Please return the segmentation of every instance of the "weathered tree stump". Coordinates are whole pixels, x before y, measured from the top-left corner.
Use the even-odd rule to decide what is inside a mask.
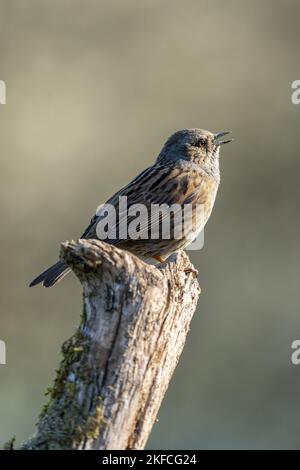
[[[83,314],[77,331],[62,347],[63,357],[53,387],[49,390],[50,400],[41,413],[35,435],[22,445],[21,449],[110,449],[143,449],[150,433],[162,400],[183,348],[191,319],[195,310],[200,289],[196,277],[196,272],[185,253],[181,252],[169,258],[168,262],[157,266],[147,264],[128,252],[96,240],[80,240],[62,243],[61,255],[78,277],[83,287]]]

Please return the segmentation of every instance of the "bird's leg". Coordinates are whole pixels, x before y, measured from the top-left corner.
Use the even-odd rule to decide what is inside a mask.
[[[159,255],[156,255],[152,256],[152,258],[161,263],[164,263],[165,259],[161,256]]]

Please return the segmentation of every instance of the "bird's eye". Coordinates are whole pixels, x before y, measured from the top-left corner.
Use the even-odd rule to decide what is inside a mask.
[[[204,138],[200,138],[195,144],[196,147],[199,147],[206,146],[206,140]]]

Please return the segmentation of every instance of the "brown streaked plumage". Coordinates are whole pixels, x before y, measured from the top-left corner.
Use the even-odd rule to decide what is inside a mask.
[[[106,219],[116,231],[117,235],[126,216],[128,225],[136,218],[125,211],[118,215],[120,203],[120,196],[127,196],[127,208],[132,210],[135,204],[142,204],[151,214],[151,208],[153,204],[161,205],[166,204],[170,206],[177,204],[176,208],[170,218],[170,238],[166,238],[162,232],[166,214],[154,214],[150,219],[142,219],[139,228],[139,239],[122,239],[118,236],[105,241],[135,254],[143,258],[164,261],[170,254],[186,247],[204,227],[211,213],[220,181],[219,164],[219,150],[221,145],[232,140],[222,141],[218,140],[229,132],[214,133],[199,129],[186,129],[177,132],[168,139],[162,149],[154,165],[146,169],[126,186],[112,196],[107,202],[116,208],[118,216],[115,220]],[[30,287],[42,282],[45,287],[51,287],[70,271],[66,264],[59,261],[31,282]],[[187,224],[186,232],[177,240],[175,236],[178,223],[180,210],[188,204],[192,207],[192,218]],[[106,215],[101,209],[92,219],[89,225],[83,234],[81,238],[99,238],[97,228]],[[196,219],[196,212],[201,206],[201,218]],[[157,235],[156,239],[150,238],[152,228]]]

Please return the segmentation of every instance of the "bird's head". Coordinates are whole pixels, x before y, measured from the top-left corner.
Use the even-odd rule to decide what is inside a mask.
[[[178,131],[169,137],[162,149],[158,157],[158,161],[167,160],[175,161],[184,160],[198,164],[202,167],[209,169],[218,164],[219,153],[221,145],[231,142],[234,139],[221,140],[223,136],[225,136],[231,132],[229,131],[224,131],[215,133],[205,130],[196,128],[194,129],[186,129]]]

